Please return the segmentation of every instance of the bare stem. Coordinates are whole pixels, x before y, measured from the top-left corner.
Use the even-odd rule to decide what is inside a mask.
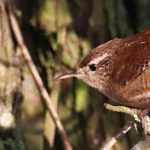
[[[106,104],[106,102],[104,105],[106,109],[117,112],[125,113],[132,116],[133,118],[134,116],[134,118],[137,122],[141,122],[141,121],[138,115],[142,112],[141,110],[127,107],[125,106],[115,106],[110,104]]]
[[[120,131],[121,132],[119,132],[107,142],[106,142],[101,150],[110,150],[116,143],[119,138],[123,136],[130,130],[134,127],[134,123],[133,122],[129,122],[128,124],[123,127]]]
[[[44,85],[36,68],[35,64],[34,64],[30,55],[28,51],[27,47],[24,42],[20,29],[20,28],[16,19],[11,9],[9,7],[9,16],[12,29],[13,32],[19,47],[20,47],[22,54],[30,70],[37,85],[43,99],[47,105],[47,107],[52,118],[55,124],[58,129],[60,134],[66,150],[72,150],[72,147],[69,141],[68,137],[64,128],[61,122],[57,112],[54,108],[53,105],[52,101],[47,91],[44,86]]]
[[[132,116],[133,118],[134,116],[135,121],[136,121],[142,124],[143,130],[144,130],[144,134],[145,136],[150,135],[150,117],[148,115],[149,110],[146,109],[144,110],[137,109],[131,108],[124,106],[116,106],[109,104],[105,104],[105,108],[112,111],[118,112],[125,113]],[[118,138],[119,138],[125,134],[132,128],[133,128],[133,127],[135,123],[133,122],[131,123],[126,126],[115,136],[110,139],[104,146],[102,150],[108,150],[116,143]]]

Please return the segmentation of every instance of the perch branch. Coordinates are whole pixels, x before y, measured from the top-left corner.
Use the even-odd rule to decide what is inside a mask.
[[[44,85],[36,68],[35,64],[34,64],[30,55],[28,51],[27,47],[24,42],[19,25],[16,18],[15,17],[12,10],[9,8],[8,14],[9,14],[10,21],[12,29],[13,32],[19,47],[20,47],[22,54],[30,70],[37,85],[42,97],[46,104],[49,112],[56,126],[57,127],[60,134],[66,150],[72,150],[72,147],[69,141],[68,137],[64,128],[61,122],[57,112],[54,108],[53,105],[52,101],[47,91],[44,86]]]
[[[120,131],[121,132],[119,132],[107,142],[106,142],[101,150],[110,150],[116,143],[118,139],[124,135],[130,130],[134,127],[134,122],[129,122],[128,124],[123,127]]]
[[[150,117],[148,115],[149,109],[142,110],[138,109],[131,108],[124,106],[114,106],[110,104],[105,104],[105,108],[112,111],[118,112],[125,113],[132,116],[133,118],[134,116],[135,121],[138,121],[136,122],[141,123],[144,131],[145,136],[150,135]],[[110,139],[104,146],[102,150],[108,150],[117,142],[117,138],[118,139],[125,134],[132,128],[133,128],[133,127],[135,123],[133,122],[131,123],[126,126],[115,136]]]
[[[124,106],[116,106],[109,104],[105,103],[104,105],[106,109],[117,112],[125,113],[132,116],[137,122],[141,122],[140,117],[139,119],[139,115],[142,111],[138,109],[131,108]]]

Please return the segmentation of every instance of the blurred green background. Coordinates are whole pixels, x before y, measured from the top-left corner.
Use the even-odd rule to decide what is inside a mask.
[[[28,47],[34,62],[52,99],[70,139],[74,149],[79,150],[83,149],[90,150],[96,150],[100,149],[104,142],[114,135],[120,128],[124,126],[129,118],[123,114],[111,112],[104,109],[103,103],[108,99],[95,90],[89,87],[82,82],[75,79],[71,79],[60,81],[55,81],[54,77],[68,70],[75,68],[78,63],[86,56],[91,49],[115,37],[125,37],[142,30],[150,25],[150,0],[31,0],[11,0],[20,24],[25,42]],[[7,67],[5,74],[4,87],[0,87],[0,97],[4,97],[4,99],[11,99],[8,103],[14,108],[14,98],[17,99],[17,109],[14,114],[15,114],[17,126],[13,129],[2,131],[0,138],[0,149],[13,150],[20,150],[24,149],[31,150],[48,150],[50,149],[63,150],[63,144],[61,141],[60,136],[51,119],[38,91],[32,76],[25,63],[21,67],[15,68]],[[7,60],[12,60],[19,57],[19,61],[22,60],[18,49],[9,29],[7,17],[1,9],[0,14],[4,16],[0,18],[0,34],[4,38],[0,44],[1,57]],[[133,129],[113,147],[113,150],[127,150],[135,144],[142,136]],[[8,84],[12,85],[13,77],[14,77],[16,88],[15,93],[18,93],[13,98],[11,94],[2,93]],[[10,90],[14,92],[14,87]],[[7,73],[11,76],[6,77]],[[10,83],[7,82],[10,77]]]

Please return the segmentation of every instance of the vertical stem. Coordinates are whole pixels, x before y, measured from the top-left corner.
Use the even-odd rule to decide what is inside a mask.
[[[50,98],[48,93],[44,86],[44,85],[36,68],[35,64],[34,64],[26,46],[23,40],[23,38],[17,21],[11,9],[9,9],[9,14],[11,26],[15,37],[20,48],[22,52],[22,54],[32,74],[40,92],[42,97],[46,104],[48,108],[50,114],[54,122],[58,129],[60,134],[66,150],[72,150],[72,147],[69,141],[68,137],[64,128],[59,118],[57,111],[54,109],[52,101]]]

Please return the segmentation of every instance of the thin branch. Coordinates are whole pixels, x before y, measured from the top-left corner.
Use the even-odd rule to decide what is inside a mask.
[[[107,142],[106,142],[101,150],[110,150],[117,142],[117,140],[123,136],[130,130],[134,127],[134,122],[130,122],[119,131],[121,132],[119,132]]]
[[[142,117],[141,120],[142,126],[144,130],[144,135],[150,135],[150,117],[147,115],[146,115]]]
[[[141,123],[144,131],[144,134],[145,136],[150,135],[150,116],[149,118],[148,114],[150,111],[149,109],[142,110],[133,108],[131,108],[124,106],[114,106],[109,104],[105,104],[105,108],[112,111],[125,113],[132,116],[133,118],[134,116],[135,121],[138,121],[136,122]],[[132,128],[133,128],[133,127],[135,123],[132,122],[132,125],[131,123],[121,130],[121,132],[120,132],[106,143],[103,148],[102,150],[108,150],[116,143],[118,138],[119,138],[125,134]]]
[[[44,86],[44,85],[36,68],[35,64],[34,64],[30,55],[28,51],[27,47],[24,42],[19,26],[17,21],[11,9],[9,7],[9,16],[12,29],[13,32],[19,47],[20,47],[22,54],[30,70],[37,85],[42,97],[46,104],[50,114],[55,124],[58,129],[60,134],[66,150],[72,150],[72,147],[69,141],[68,137],[64,128],[61,122],[57,112],[54,108],[53,105],[52,101],[47,91]]]
[[[106,109],[117,112],[125,113],[133,117],[137,122],[141,122],[141,118],[140,120],[139,115],[142,111],[138,109],[126,107],[127,106],[116,106],[109,104],[105,103],[104,105]]]

